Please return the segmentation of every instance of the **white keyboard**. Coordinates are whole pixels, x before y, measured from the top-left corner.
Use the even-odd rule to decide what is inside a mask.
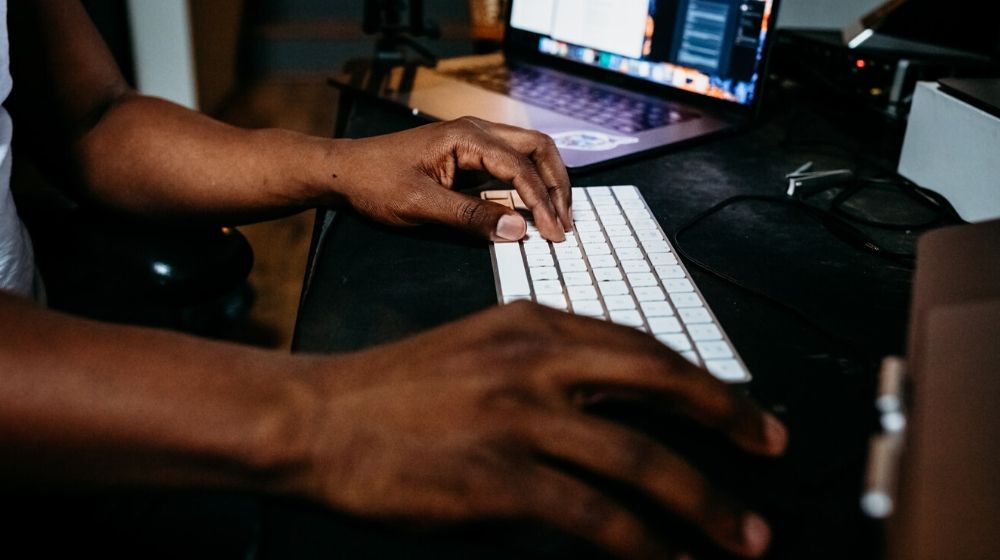
[[[748,382],[750,376],[744,364],[695,285],[636,187],[630,186],[573,188],[574,231],[566,234],[567,242],[554,244],[543,239],[529,217],[527,236],[519,243],[492,243],[491,251],[499,301],[504,304],[526,300],[580,315],[604,319],[647,332],[694,363],[703,366],[720,380],[733,383]],[[484,191],[481,198],[520,210],[527,210],[515,190]]]

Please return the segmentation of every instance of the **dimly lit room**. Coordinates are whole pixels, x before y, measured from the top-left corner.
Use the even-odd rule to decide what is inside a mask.
[[[995,560],[1000,551],[1000,255],[1000,7],[976,0],[0,0],[0,558],[347,559]]]

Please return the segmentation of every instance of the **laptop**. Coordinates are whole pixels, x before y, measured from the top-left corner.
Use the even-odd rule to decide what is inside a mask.
[[[542,131],[553,137],[568,168],[581,169],[729,130],[752,121],[758,112],[766,74],[765,65],[779,0],[512,0],[508,13],[502,54],[442,60],[435,69],[399,70],[405,76],[379,93],[384,98],[408,107],[413,112],[444,121],[469,115]]]

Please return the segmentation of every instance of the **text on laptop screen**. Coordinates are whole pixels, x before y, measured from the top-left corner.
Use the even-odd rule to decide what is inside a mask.
[[[774,0],[513,0],[510,23],[513,28],[539,35],[537,48],[541,53],[626,74],[638,78],[745,105],[751,103],[755,93]]]

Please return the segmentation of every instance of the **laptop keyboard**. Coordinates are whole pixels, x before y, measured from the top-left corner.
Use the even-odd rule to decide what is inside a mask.
[[[684,112],[667,102],[648,100],[625,95],[596,85],[589,85],[581,81],[566,79],[552,73],[540,71],[529,67],[498,65],[487,67],[465,69],[452,72],[449,75],[495,92],[501,93],[517,100],[623,133],[630,134],[681,122],[697,117],[695,113]]]
[[[652,214],[635,186],[575,188],[573,192],[574,231],[567,234],[567,242],[554,244],[543,239],[530,220],[526,239],[516,243],[494,243],[491,248],[499,301],[503,304],[526,300],[580,315],[603,319],[638,329],[651,334],[695,364],[703,366],[720,380],[735,383],[750,381],[749,373]],[[482,198],[516,209],[527,210],[515,190],[482,192]]]

